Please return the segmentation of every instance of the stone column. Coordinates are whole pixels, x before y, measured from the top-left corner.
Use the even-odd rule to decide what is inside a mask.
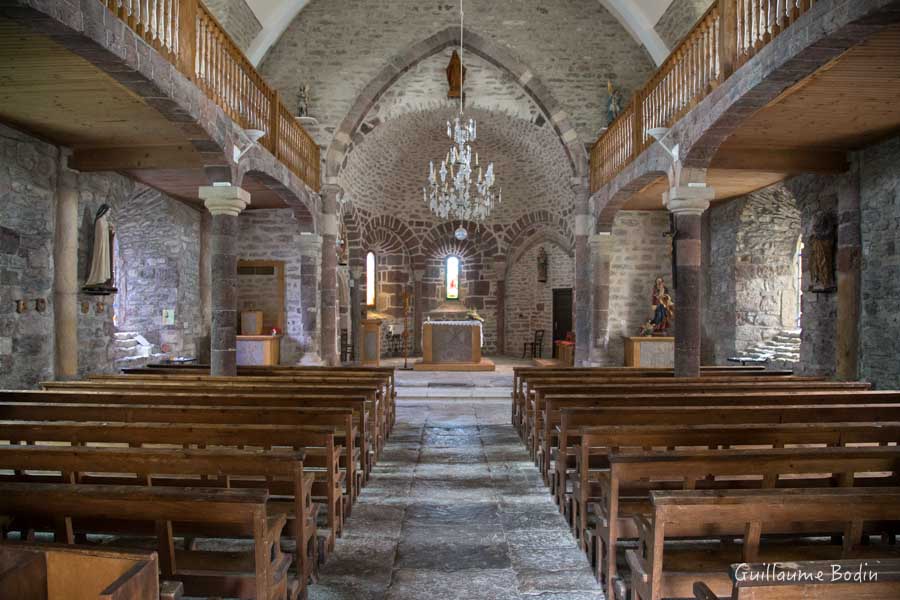
[[[424,291],[424,280],[425,268],[413,268],[414,292],[414,317],[413,321],[415,329],[413,338],[414,340],[414,354],[419,355],[422,351],[422,342],[421,338],[422,326],[424,319],[424,308],[425,304]]]
[[[308,232],[302,232],[297,242],[301,260],[300,277],[301,317],[303,335],[302,345],[304,353],[300,364],[309,365],[321,365],[322,361],[319,354],[319,335],[320,319],[319,302],[321,298],[319,287],[321,277],[320,272],[322,245],[322,239],[320,235]]]
[[[54,238],[54,319],[55,341],[54,369],[56,380],[75,379],[78,373],[77,304],[78,282],[78,197],[75,173],[67,168],[68,154],[61,151],[58,167],[58,178],[56,198],[56,224]]]
[[[697,377],[700,373],[701,311],[702,282],[701,261],[701,222],[703,212],[708,209],[710,200],[714,197],[714,189],[707,187],[696,187],[678,186],[670,189],[664,200],[669,211],[675,215],[676,234],[675,239],[676,262],[674,275],[677,282],[674,295],[675,309],[675,329],[674,374],[680,377]]]
[[[196,353],[198,361],[205,364],[210,363],[210,332],[208,327],[211,322],[211,266],[210,262],[211,248],[212,215],[208,211],[204,211],[201,216],[200,235],[199,272],[198,285],[199,289],[200,311],[203,327],[202,335],[196,340]]]
[[[837,313],[836,336],[836,375],[839,380],[853,381],[859,378],[859,328],[861,305],[861,260],[860,197],[858,165],[854,165],[846,176],[842,178],[838,191],[838,231],[836,265],[837,269]]]
[[[199,196],[212,216],[210,241],[211,297],[211,335],[210,370],[211,375],[236,376],[236,337],[238,328],[237,317],[237,244],[239,228],[238,216],[250,202],[250,194],[241,188],[233,186],[205,186],[199,188]]]
[[[360,290],[361,282],[364,272],[363,267],[357,266],[350,267],[350,309],[351,330],[349,334],[352,351],[351,361],[355,362],[358,361],[359,353],[359,346],[361,338],[360,332],[361,314],[361,305]]]
[[[322,244],[321,309],[321,356],[326,366],[335,366],[339,364],[337,349],[337,321],[338,317],[337,298],[337,236],[338,232],[337,213],[338,196],[341,192],[341,188],[333,183],[325,185],[322,191],[323,209],[321,222]]]
[[[497,354],[502,355],[506,353],[505,340],[505,311],[506,291],[505,280],[507,268],[507,258],[504,256],[499,256],[494,258],[494,267],[496,291],[496,336]]]
[[[573,186],[575,197],[575,285],[574,291],[576,348],[575,353],[575,366],[584,366],[589,363],[591,342],[591,309],[590,256],[589,237],[593,229],[591,219],[589,203],[589,190],[587,180],[583,178],[573,178]]]
[[[594,316],[593,323],[594,357],[592,362],[607,363],[609,346],[609,294],[610,272],[612,252],[612,237],[610,232],[601,232],[590,237],[593,271],[593,279],[594,301],[593,306]]]

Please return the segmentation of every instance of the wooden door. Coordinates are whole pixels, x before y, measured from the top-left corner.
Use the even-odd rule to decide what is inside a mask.
[[[570,288],[553,289],[553,316],[552,357],[557,358],[557,348],[555,344],[556,340],[565,340],[568,333],[573,330],[573,290]]]

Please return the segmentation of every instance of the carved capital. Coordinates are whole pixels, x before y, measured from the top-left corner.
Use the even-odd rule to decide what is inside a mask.
[[[663,194],[663,203],[670,212],[676,215],[692,215],[699,216],[708,209],[711,201],[715,196],[715,190],[703,184],[694,186],[682,186],[672,187],[667,193]]]
[[[213,216],[220,215],[238,216],[251,202],[251,196],[247,191],[235,186],[201,186],[199,189],[199,198],[204,201],[204,205]]]

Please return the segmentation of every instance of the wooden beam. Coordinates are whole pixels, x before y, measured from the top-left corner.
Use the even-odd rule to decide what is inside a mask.
[[[722,148],[713,159],[710,168],[732,170],[745,170],[791,174],[810,173],[840,173],[849,169],[846,153],[839,151],[801,150],[781,150],[777,149],[769,150]]]
[[[97,171],[116,171],[150,169],[193,169],[203,167],[202,157],[189,143],[184,145],[112,148],[76,149],[69,163],[71,167],[77,170],[86,172]]]

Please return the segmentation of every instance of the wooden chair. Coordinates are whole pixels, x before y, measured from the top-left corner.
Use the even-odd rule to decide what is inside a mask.
[[[526,358],[530,349],[530,356],[532,359],[541,357],[543,352],[543,344],[544,330],[535,330],[534,337],[532,342],[525,342],[523,345],[523,352],[522,359]]]

